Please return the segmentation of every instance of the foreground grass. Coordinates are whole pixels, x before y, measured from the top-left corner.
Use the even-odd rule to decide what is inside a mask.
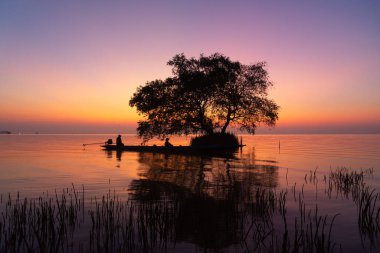
[[[341,245],[333,241],[334,223],[340,214],[322,215],[317,204],[311,208],[306,208],[303,186],[300,191],[296,191],[296,184],[289,190],[277,192],[269,188],[256,187],[243,202],[239,196],[241,192],[234,186],[226,199],[216,199],[204,194],[187,193],[178,195],[178,191],[173,190],[173,195],[167,194],[165,198],[157,199],[140,199],[120,200],[116,194],[110,192],[101,198],[86,199],[84,186],[78,191],[73,184],[72,188],[34,199],[5,197],[1,197],[0,236],[0,252],[163,252],[175,248],[178,243],[190,242],[203,251],[261,252],[341,252]],[[358,226],[363,242],[369,242],[371,249],[375,247],[379,236],[380,226],[379,215],[380,211],[378,194],[364,183],[364,175],[369,171],[354,171],[343,168],[332,171],[324,180],[326,196],[332,197],[338,195],[351,199],[356,206]],[[298,208],[295,215],[289,215],[288,199],[297,199]],[[318,184],[316,173],[312,171],[304,177],[307,184]]]

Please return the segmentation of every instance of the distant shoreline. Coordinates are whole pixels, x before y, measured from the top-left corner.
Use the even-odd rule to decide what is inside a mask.
[[[285,135],[290,136],[295,135],[293,136],[304,135],[320,135],[318,136],[327,135],[376,135],[380,135],[380,133],[258,133],[253,135],[245,133],[235,133],[236,135],[241,136],[267,136],[271,135],[276,136],[280,136]],[[112,136],[116,136],[119,134],[129,136],[134,135],[132,136],[137,136],[137,134],[135,133],[121,133],[123,132],[117,133],[15,133],[3,131],[1,131],[0,134],[3,135],[28,135],[26,136],[35,135],[97,135]],[[185,136],[180,136],[174,135],[171,137],[187,137]],[[188,135],[188,137],[197,136],[195,135]]]

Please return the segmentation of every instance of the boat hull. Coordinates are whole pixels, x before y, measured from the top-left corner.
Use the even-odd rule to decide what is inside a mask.
[[[207,156],[207,155],[232,154],[239,150],[239,146],[237,147],[202,147],[180,146],[169,147],[161,146],[126,146],[106,145],[102,145],[104,150],[113,151],[111,150],[118,151],[141,152],[159,153],[174,154],[185,154],[183,155],[190,154],[203,155]]]

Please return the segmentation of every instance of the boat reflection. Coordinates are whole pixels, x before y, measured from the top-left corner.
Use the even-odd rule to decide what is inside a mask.
[[[105,150],[106,157],[110,159],[112,159],[114,154],[116,154],[116,159],[119,161],[123,160],[122,159],[122,157],[123,151],[117,150],[118,151],[110,150]]]

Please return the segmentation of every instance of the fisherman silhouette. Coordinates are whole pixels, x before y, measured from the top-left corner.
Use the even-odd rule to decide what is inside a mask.
[[[118,135],[118,137],[116,139],[116,145],[119,149],[119,147],[123,147],[125,145],[122,143],[121,136],[122,135]]]
[[[164,146],[167,147],[173,147],[173,145],[169,142],[169,138],[166,138]]]

